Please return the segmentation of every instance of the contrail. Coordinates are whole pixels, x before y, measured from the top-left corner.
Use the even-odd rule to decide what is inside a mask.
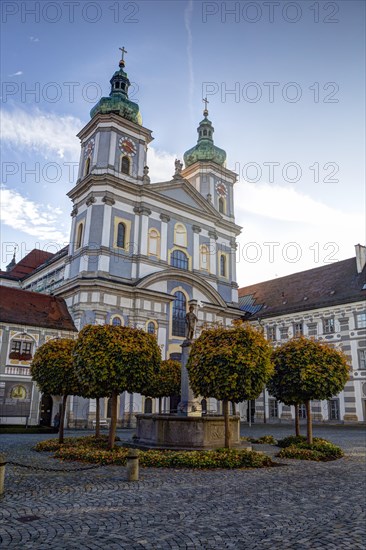
[[[193,66],[192,45],[193,41],[192,36],[191,25],[193,9],[193,0],[189,0],[184,12],[185,27],[187,31],[188,38],[187,45],[188,68],[189,80],[189,109],[192,123],[194,118],[193,98],[194,90],[194,75]]]

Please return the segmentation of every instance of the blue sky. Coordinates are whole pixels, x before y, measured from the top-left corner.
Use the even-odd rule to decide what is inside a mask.
[[[365,5],[363,1],[233,2],[165,1],[121,2],[109,0],[101,2],[2,2],[1,106],[2,116],[2,267],[8,263],[15,242],[18,259],[35,246],[54,251],[68,240],[71,204],[66,194],[76,180],[79,145],[76,133],[88,122],[90,109],[102,95],[109,94],[109,80],[118,64],[120,46],[127,48],[126,69],[133,84],[132,99],[139,102],[144,123],[155,135],[148,159],[152,181],[166,180],[174,173],[174,159],[196,143],[196,127],[202,115],[202,96],[208,94],[210,118],[215,126],[215,143],[227,151],[227,167],[240,173],[236,189],[236,220],[243,228],[238,251],[238,281],[241,286],[353,256],[355,243],[364,243],[365,118],[363,97],[365,93]]]

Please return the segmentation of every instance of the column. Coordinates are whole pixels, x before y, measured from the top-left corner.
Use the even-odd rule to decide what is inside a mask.
[[[216,241],[218,238],[217,234],[213,231],[209,231],[208,233],[210,240],[209,250],[210,258],[210,274],[215,275],[217,275],[217,250]]]
[[[161,227],[161,239],[160,243],[161,245],[160,256],[161,260],[166,261],[167,261],[167,250],[168,246],[167,242],[167,238],[168,222],[170,221],[170,217],[168,215],[164,214],[160,214],[160,218],[162,222]]]
[[[194,225],[192,226],[193,234],[193,269],[198,270],[200,269],[200,254],[199,237],[199,233],[201,233],[201,229],[198,225]]]
[[[346,383],[344,390],[344,397],[345,413],[343,418],[344,422],[357,422],[358,420],[357,412],[356,407],[356,400],[354,384],[354,380],[352,379]],[[339,321],[341,337],[342,346],[342,350],[347,356],[347,357],[351,363],[351,348],[349,338],[349,317],[341,317],[337,320]],[[351,373],[352,378],[354,373]]]

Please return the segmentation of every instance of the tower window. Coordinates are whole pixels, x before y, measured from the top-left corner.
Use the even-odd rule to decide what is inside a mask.
[[[117,247],[121,248],[125,248],[126,246],[126,227],[124,223],[120,222],[118,225],[117,234]]]
[[[130,174],[130,161],[129,157],[125,156],[123,156],[121,160],[121,172],[128,175]]]
[[[173,303],[172,328],[172,335],[174,336],[185,337],[185,328],[186,306],[186,296],[180,291],[178,291],[174,294],[175,298]]]
[[[118,89],[120,88],[120,84],[117,80],[117,82],[115,82],[115,88]]]
[[[226,256],[222,254],[220,257],[220,276],[225,277],[226,277]]]
[[[208,130],[204,129],[203,134],[205,136],[207,136],[207,131]]]
[[[82,245],[83,231],[83,223],[79,223],[78,227],[77,228],[75,249],[79,249]]]
[[[160,248],[160,236],[159,231],[153,228],[149,230],[148,250],[148,254],[151,255],[155,256],[159,256]]]
[[[90,164],[91,160],[89,156],[86,160],[85,165],[85,171],[84,169],[85,176],[89,174],[90,172]]]
[[[200,250],[200,269],[208,271],[209,269],[209,249],[207,245],[201,245]]]
[[[220,213],[225,214],[225,200],[221,197],[220,197],[218,202],[219,210]]]
[[[188,270],[188,259],[186,254],[182,251],[178,250],[174,250],[171,255],[171,262],[172,267],[175,267],[179,269],[183,269]]]

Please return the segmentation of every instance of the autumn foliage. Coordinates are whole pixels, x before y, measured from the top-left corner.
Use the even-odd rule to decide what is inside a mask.
[[[75,365],[81,386],[88,388],[89,394],[110,395],[112,399],[112,413],[109,438],[109,446],[113,449],[115,436],[117,413],[117,398],[119,394],[125,391],[145,394],[147,388],[158,371],[161,360],[161,352],[154,335],[149,334],[142,330],[129,327],[106,325],[87,325],[80,332],[74,351]]]
[[[187,366],[191,386],[194,393],[205,397],[213,397],[224,402],[224,412],[226,420],[226,429],[225,444],[228,445],[228,429],[227,408],[229,401],[236,402],[257,398],[273,371],[271,360],[272,349],[261,331],[246,323],[236,324],[230,328],[221,327],[204,330],[198,339],[193,343]]]
[[[78,395],[80,391],[79,382],[74,369],[73,360],[73,352],[75,345],[75,341],[71,339],[62,338],[50,340],[37,349],[30,367],[31,376],[43,393],[51,395],[63,395],[63,404],[60,417],[59,438],[63,442],[63,429],[67,395]]]
[[[180,394],[181,384],[181,362],[170,359],[162,361],[159,369],[152,379],[150,386],[147,387],[144,394],[154,398],[159,398],[159,414],[161,411],[161,398]]]
[[[290,405],[305,403],[307,407],[308,429],[308,443],[312,441],[310,400],[324,400],[329,399],[342,391],[349,377],[349,366],[345,354],[327,343],[314,340],[301,336],[290,340],[274,350],[272,359],[274,364],[275,372],[267,386],[269,393],[284,403]]]

